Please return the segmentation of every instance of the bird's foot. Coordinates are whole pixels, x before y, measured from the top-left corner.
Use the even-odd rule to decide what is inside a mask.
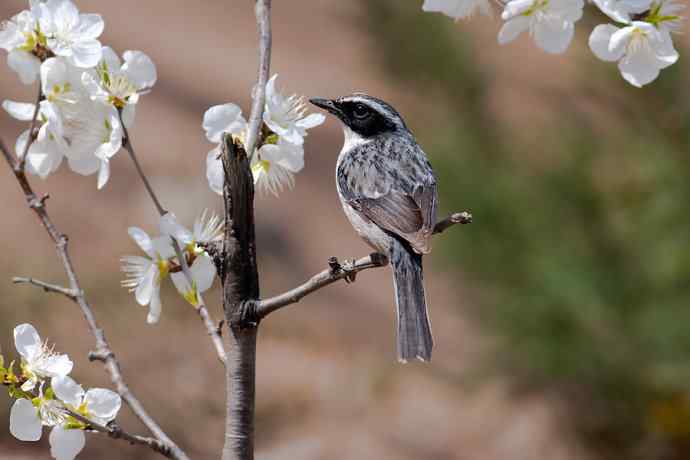
[[[355,270],[356,259],[352,258],[354,259],[349,260],[345,260],[341,266],[341,270],[345,273],[344,281],[348,284],[355,283],[356,279],[357,272]]]

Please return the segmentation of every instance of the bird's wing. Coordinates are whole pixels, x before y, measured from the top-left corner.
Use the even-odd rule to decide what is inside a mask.
[[[388,139],[386,142],[372,143],[361,147],[359,152],[353,151],[348,161],[344,161],[338,172],[339,183],[345,199],[351,206],[380,227],[406,240],[418,252],[424,254],[430,252],[430,241],[436,219],[437,198],[436,191],[436,183],[431,167],[422,150],[414,143]]]

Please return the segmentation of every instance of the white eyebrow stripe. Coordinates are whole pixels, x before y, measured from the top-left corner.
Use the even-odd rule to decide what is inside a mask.
[[[348,102],[361,103],[369,107],[375,111],[382,114],[385,118],[393,121],[398,126],[406,127],[398,113],[387,104],[382,104],[372,97],[364,94],[361,95],[357,94],[353,94],[355,95],[347,96],[341,99],[342,102]]]

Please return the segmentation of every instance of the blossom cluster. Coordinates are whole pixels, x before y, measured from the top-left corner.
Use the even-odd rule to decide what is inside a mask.
[[[658,77],[661,70],[677,62],[679,56],[673,45],[672,33],[678,31],[683,18],[680,14],[686,6],[674,0],[591,0],[597,8],[616,24],[602,24],[595,27],[589,38],[589,46],[596,56],[605,61],[617,62],[619,70],[624,79],[636,87],[641,87],[652,82]],[[536,44],[546,52],[557,54],[564,53],[572,42],[576,22],[582,18],[585,0],[503,0],[504,7],[501,17],[504,23],[498,35],[499,44],[505,44],[514,40],[523,32],[529,32]],[[478,11],[488,15],[492,14],[490,0],[424,0],[423,11],[440,12],[456,19],[466,18]]]
[[[146,322],[153,324],[158,322],[161,314],[161,284],[169,276],[179,293],[194,307],[199,307],[199,294],[211,288],[216,275],[216,268],[210,256],[205,252],[204,245],[220,241],[223,235],[224,224],[219,217],[205,211],[196,219],[192,232],[180,224],[172,213],[167,213],[161,217],[159,224],[160,237],[151,238],[142,228],[130,227],[128,231],[130,236],[147,256],[126,256],[121,259],[123,271],[128,278],[121,283],[135,293],[136,300],[140,305],[150,307]],[[177,257],[173,244],[174,240],[180,247],[191,276],[191,283],[184,273],[182,263]]]
[[[255,154],[249,153],[252,158],[251,168],[255,183],[259,191],[271,193],[276,196],[285,186],[292,187],[294,183],[294,174],[302,170],[304,166],[304,138],[307,134],[307,130],[322,124],[326,118],[321,114],[306,115],[304,99],[295,95],[287,97],[276,90],[276,74],[266,84],[266,99],[263,116],[262,142]],[[207,154],[207,178],[211,189],[219,195],[223,194],[224,172],[220,157],[220,145],[224,132],[246,142],[248,125],[239,106],[232,103],[210,107],[206,112],[203,119],[203,128],[209,141],[218,145]]]
[[[121,399],[118,394],[108,389],[94,388],[86,391],[69,376],[74,365],[67,355],[57,353],[47,343],[42,341],[36,329],[31,324],[21,324],[14,329],[14,340],[16,349],[21,357],[20,372],[15,374],[13,361],[5,368],[4,358],[0,355],[0,383],[8,388],[10,396],[16,399],[10,411],[10,433],[21,441],[39,441],[44,427],[52,428],[49,437],[52,457],[58,460],[73,460],[85,446],[85,432],[91,428],[83,419],[88,420],[99,425],[106,425],[115,419],[121,406]],[[82,419],[75,418],[74,414],[79,415]]]
[[[36,120],[38,130],[37,134],[26,131],[20,135],[15,145],[19,158],[26,152],[25,164],[28,172],[44,178],[56,171],[65,158],[71,170],[82,175],[98,174],[97,185],[100,190],[107,182],[110,175],[110,160],[121,149],[125,130],[132,125],[139,96],[155,84],[157,77],[155,65],[147,55],[139,51],[125,51],[122,59],[110,48],[102,45],[98,39],[104,30],[104,22],[99,14],[82,14],[70,0],[29,0],[30,8],[19,13],[4,23],[0,29],[0,47],[8,52],[7,63],[25,85],[40,81],[42,96],[39,105],[5,100],[1,106],[13,117],[22,121]]]

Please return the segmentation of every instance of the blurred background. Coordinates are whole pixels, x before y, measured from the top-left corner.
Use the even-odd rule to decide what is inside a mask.
[[[427,289],[437,346],[432,364],[396,364],[393,295],[388,269],[362,273],[354,285],[337,284],[271,316],[260,328],[257,379],[257,457],[261,459],[459,459],[463,460],[690,459],[690,221],[690,90],[687,64],[688,34],[675,37],[682,59],[645,90],[633,88],[621,79],[615,66],[595,60],[585,44],[592,26],[606,21],[589,8],[566,55],[547,56],[524,36],[505,48],[495,43],[501,20],[481,17],[458,23],[440,15],[421,13],[421,1],[274,1],[274,71],[283,92],[333,98],[360,89],[386,99],[402,112],[429,156],[438,174],[443,212],[472,209],[476,223],[443,233],[427,263]],[[79,177],[65,167],[45,181],[33,179],[36,189],[50,193],[49,209],[59,228],[70,236],[72,255],[88,296],[132,387],[167,432],[194,458],[218,458],[223,439],[225,382],[198,317],[170,286],[164,287],[162,321],[156,326],[145,325],[146,312],[120,285],[119,256],[139,253],[125,231],[133,224],[155,234],[157,215],[124,152],[115,159],[110,184],[97,193],[95,177]],[[248,109],[256,68],[256,35],[252,1],[77,1],[81,11],[102,13],[107,25],[102,41],[117,50],[142,49],[158,64],[159,83],[140,103],[132,136],[144,166],[164,204],[189,225],[202,208],[221,209],[220,199],[209,191],[205,177],[206,142],[200,125],[203,112],[211,105],[233,101]],[[342,140],[340,126],[331,118],[306,141],[306,166],[292,191],[256,200],[262,294],[282,293],[325,267],[329,255],[347,259],[369,253],[342,215],[332,176]],[[46,234],[26,207],[16,182],[5,168],[0,180],[3,222],[0,228],[0,344],[7,359],[14,356],[11,332],[16,323],[29,322],[75,361],[74,376],[86,386],[109,386],[102,367],[85,359],[94,343],[76,307],[67,300],[9,282],[15,274],[63,284],[64,274]],[[9,460],[49,458],[47,442],[21,444],[8,433],[9,397],[0,399],[0,459]],[[146,450],[94,435],[80,458],[157,459]],[[1,99],[31,101],[35,93],[5,67],[0,72]],[[0,134],[9,145],[25,127],[1,115]],[[7,18],[26,7],[23,0],[2,0],[0,17]],[[119,420],[127,431],[145,433],[125,407]],[[205,296],[217,320],[221,318],[218,286]]]

